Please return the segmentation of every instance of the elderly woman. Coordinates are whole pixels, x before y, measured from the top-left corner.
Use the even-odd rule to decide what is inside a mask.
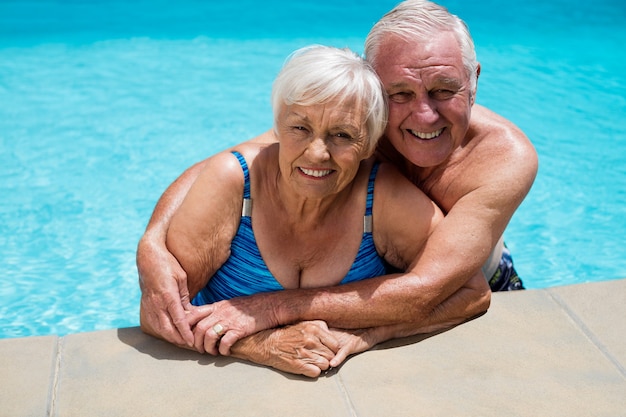
[[[371,156],[385,127],[387,110],[385,98],[379,79],[368,63],[350,51],[316,45],[294,53],[275,80],[272,96],[275,144],[246,143],[212,157],[173,217],[167,235],[167,247],[187,273],[189,289],[194,305],[204,305],[262,292],[333,286],[384,275],[388,264],[402,270],[417,258],[424,243],[442,216],[435,204],[390,165],[377,163]],[[235,356],[288,371],[313,376],[330,367],[330,360],[341,350],[342,359],[395,335],[391,332],[374,333],[328,329],[323,322],[307,322],[292,327],[269,330],[241,339],[230,351]],[[225,332],[229,323],[211,323],[210,310],[199,307],[189,318],[193,320],[196,349],[218,354],[211,340]],[[292,360],[281,358],[281,352],[296,350],[305,356]],[[298,334],[306,327],[309,338],[295,341],[288,333]],[[142,311],[142,329],[158,337],[158,332],[146,325]],[[284,349],[295,344],[299,349]]]

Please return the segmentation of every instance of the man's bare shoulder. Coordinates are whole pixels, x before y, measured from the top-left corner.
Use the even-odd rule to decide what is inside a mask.
[[[464,145],[456,150],[445,166],[440,167],[439,174],[430,178],[432,190],[428,194],[443,207],[448,210],[461,198],[475,191],[484,190],[489,195],[499,195],[506,200],[509,195],[512,200],[521,201],[520,197],[525,196],[534,182],[538,167],[537,154],[528,137],[513,123],[484,107],[475,104],[472,110],[472,118]]]
[[[535,153],[534,149],[529,139],[520,128],[510,121],[485,107],[477,104],[473,106],[470,127],[468,134],[468,138],[485,140],[484,145],[499,147],[507,147],[515,146],[517,152],[526,152]]]
[[[536,150],[527,136],[515,124],[483,106],[475,105],[472,110],[471,124],[467,134],[467,142],[476,158],[470,158],[475,165],[480,160],[494,164],[499,160],[509,165],[516,175],[535,176],[537,168],[537,157]]]

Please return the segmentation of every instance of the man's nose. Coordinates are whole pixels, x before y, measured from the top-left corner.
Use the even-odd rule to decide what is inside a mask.
[[[418,119],[419,122],[425,124],[430,124],[435,122],[439,117],[435,101],[428,97],[418,98],[413,101],[411,111],[413,116]]]

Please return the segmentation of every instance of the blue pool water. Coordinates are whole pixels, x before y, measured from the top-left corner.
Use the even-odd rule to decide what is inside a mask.
[[[184,168],[216,151],[256,135],[270,128],[269,92],[273,78],[287,55],[294,49],[314,42],[350,47],[360,52],[368,29],[395,1],[263,1],[214,2],[194,1],[39,1],[0,1],[0,268],[0,337],[58,334],[137,325],[139,293],[134,257],[136,245],[160,193]],[[506,11],[497,0],[474,2],[454,0],[440,2],[469,22],[483,69],[479,83],[478,101],[517,123],[533,141],[540,155],[540,170],[534,187],[504,234],[526,286],[534,288],[626,277],[626,258],[622,240],[626,233],[626,53],[626,5],[621,1],[507,1]]]

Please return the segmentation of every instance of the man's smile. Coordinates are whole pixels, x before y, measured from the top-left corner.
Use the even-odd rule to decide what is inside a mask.
[[[421,132],[411,129],[407,129],[408,132],[412,135],[420,139],[427,140],[435,138],[439,136],[440,136],[444,129],[445,128],[442,128],[435,131],[429,133],[425,132]]]

